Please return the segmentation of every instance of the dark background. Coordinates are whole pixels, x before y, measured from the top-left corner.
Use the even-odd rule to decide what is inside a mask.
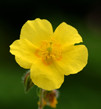
[[[29,93],[25,94],[24,92],[24,88],[22,82],[22,77],[26,71],[18,65],[15,61],[13,56],[9,53],[9,46],[14,40],[19,39],[20,31],[23,24],[28,20],[34,19],[37,18],[45,19],[49,20],[52,24],[54,29],[62,22],[64,21],[69,24],[75,27],[79,32],[83,38],[84,42],[84,43],[87,47],[89,52],[89,57],[88,64],[82,71],[75,75],[72,75],[65,77],[65,81],[60,89],[60,96],[58,102],[57,109],[101,109],[101,2],[99,1],[85,0],[81,1],[81,0],[76,1],[72,0],[68,1],[60,0],[62,1],[55,1],[36,0],[38,1],[31,0],[25,1],[27,0],[1,0],[0,3],[0,109],[33,109],[37,109],[37,104],[38,98],[36,95],[36,87],[32,88],[32,89]],[[50,107],[46,107],[45,109],[50,109]]]

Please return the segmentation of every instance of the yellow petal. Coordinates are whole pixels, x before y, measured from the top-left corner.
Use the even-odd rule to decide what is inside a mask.
[[[55,96],[53,100],[50,104],[50,105],[52,108],[56,108],[56,105],[58,102]]]
[[[23,26],[21,30],[20,38],[23,39],[21,38],[27,39],[33,43],[34,44],[38,46],[40,46],[40,42],[43,40],[49,40],[51,35],[53,34],[53,31],[51,23],[47,20],[44,19],[42,20],[38,18],[34,20],[28,20]]]
[[[36,48],[32,43],[25,39],[19,39],[21,40],[17,40],[13,42],[10,46],[10,50],[11,54],[15,55],[15,59],[18,64],[22,67],[28,69],[30,68],[33,62],[35,62],[36,58],[34,53]]]
[[[83,42],[83,41],[77,30],[73,27],[69,25],[64,22],[60,24],[56,29],[54,33],[53,37],[57,40],[62,44],[65,46],[66,44],[66,46],[73,45],[73,44]]]
[[[27,59],[22,59],[20,56],[20,58],[16,56],[15,55],[15,59],[18,64],[23,68],[28,69],[31,67],[32,63],[26,60]]]
[[[65,72],[65,75],[72,74],[74,74],[80,71],[86,66],[88,59],[88,53],[87,48],[83,45],[79,45],[75,46],[72,46],[65,48],[65,52],[64,50],[62,54],[62,59],[56,63],[63,69],[63,72]]]
[[[53,64],[49,65],[42,64],[44,63],[41,61],[37,62],[36,63],[32,65],[31,70],[31,75],[30,75],[32,80],[34,84],[43,89],[48,90],[52,90],[60,88],[60,87],[62,84],[64,80],[64,74],[63,74],[60,72],[58,70]]]

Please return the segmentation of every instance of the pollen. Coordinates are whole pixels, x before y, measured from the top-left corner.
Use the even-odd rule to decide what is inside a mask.
[[[35,52],[35,55],[42,60],[42,61],[45,65],[49,65],[53,63],[54,61],[58,61],[61,60],[62,56],[61,44],[60,44],[55,40],[49,41],[43,40],[45,41],[42,41],[40,46],[39,49],[38,48]]]

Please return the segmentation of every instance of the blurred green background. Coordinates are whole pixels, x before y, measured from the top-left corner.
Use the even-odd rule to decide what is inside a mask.
[[[25,1],[27,0],[8,0],[1,0],[0,3],[0,58],[0,109],[37,109],[37,104],[38,98],[36,95],[36,88],[32,88],[30,92],[26,94],[25,95],[24,88],[22,82],[22,77],[26,71],[22,68],[15,62],[14,57],[9,52],[9,46],[14,40],[18,39],[20,34],[20,30],[23,24],[28,20],[37,18],[41,18],[48,19],[52,24],[54,28],[55,29],[60,23],[64,21],[69,24],[75,27],[79,32],[83,38],[84,42],[84,43],[87,47],[89,52],[89,57],[88,64],[82,71],[75,75],[72,75],[65,77],[65,81],[60,89],[60,96],[58,100],[58,102],[57,109],[101,109],[101,2],[96,0],[96,1],[87,0],[79,1],[81,0],[75,1],[74,0],[68,1],[52,1],[36,0],[38,1],[31,0]],[[50,109],[50,107],[45,107],[45,109]]]

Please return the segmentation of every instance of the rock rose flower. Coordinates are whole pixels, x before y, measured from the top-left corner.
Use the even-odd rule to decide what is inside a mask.
[[[86,66],[88,57],[88,52],[86,47],[84,46],[86,45],[79,44],[77,43],[83,42],[83,41],[77,30],[73,27],[69,25],[64,22],[59,25],[54,32],[51,24],[48,20],[42,19],[42,20],[38,18],[34,20],[28,20],[23,26],[21,30],[20,37],[20,39],[14,41],[10,46],[10,53],[14,55],[15,55],[15,59],[18,64],[22,67],[26,69],[30,69],[30,77],[33,83],[39,87],[46,90],[51,90],[60,88],[60,87],[64,81],[64,76],[66,75],[75,74],[80,71]]]

